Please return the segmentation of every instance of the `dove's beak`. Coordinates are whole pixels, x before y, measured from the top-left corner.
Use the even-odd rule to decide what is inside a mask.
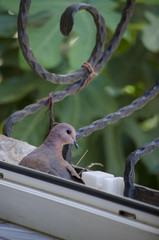
[[[79,147],[75,139],[74,140],[74,144],[77,149],[79,149]]]

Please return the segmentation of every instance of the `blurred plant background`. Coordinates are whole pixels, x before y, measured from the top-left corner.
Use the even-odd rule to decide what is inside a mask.
[[[109,62],[102,70],[98,76],[83,90],[77,94],[69,97],[54,105],[54,116],[56,121],[72,124],[76,129],[88,125],[93,121],[103,117],[109,113],[116,111],[120,108],[131,103],[135,99],[143,95],[148,88],[152,87],[159,76],[159,0],[137,0],[133,16],[126,32],[118,48]],[[59,29],[59,25],[60,17],[66,7],[80,1],[74,0],[32,0],[31,8],[29,14],[28,32],[31,46],[36,57],[41,64],[51,72],[62,74],[73,71],[80,67],[88,58],[95,42],[95,37],[96,31],[94,23],[90,14],[85,11],[78,12],[75,17],[75,24],[71,35],[67,38],[62,36]],[[52,84],[42,79],[32,72],[22,56],[17,39],[17,16],[20,0],[0,0],[0,66],[1,70],[0,75],[0,133],[2,133],[2,127],[6,119],[14,112],[23,108],[27,105],[35,102],[39,99],[48,96],[49,93],[58,91],[65,86]],[[104,164],[104,168],[99,170],[104,170],[113,174],[123,176],[126,158],[130,152],[135,150],[142,145],[151,141],[159,135],[159,95],[154,100],[148,103],[143,109],[139,110],[129,117],[121,120],[117,123],[108,126],[104,129],[94,133],[90,136],[79,140],[80,151],[73,150],[73,162],[76,164],[84,152],[88,149],[88,153],[82,161],[80,165],[85,166],[92,162],[100,162]],[[25,141],[37,146],[43,142],[48,133],[48,114],[44,108],[36,114],[25,118],[24,120],[15,124],[13,131],[12,137]],[[152,154],[146,156],[136,165],[136,182],[143,185],[154,188],[159,188],[159,150],[155,150]],[[82,2],[90,4],[95,7],[101,12],[105,19],[107,28],[107,36],[108,40],[111,38],[118,23],[125,3],[125,0],[83,0]]]

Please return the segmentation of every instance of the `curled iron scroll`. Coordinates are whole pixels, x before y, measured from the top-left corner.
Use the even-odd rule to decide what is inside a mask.
[[[94,51],[98,51],[99,56],[92,62],[95,64],[94,67],[95,72],[99,72],[103,65],[107,63],[116,49],[119,44],[122,37],[127,27],[127,25],[132,15],[134,8],[135,0],[127,0],[122,15],[121,19],[118,25],[112,38],[109,42],[106,49],[104,51],[102,55],[101,52],[105,42],[103,34],[101,38],[98,32],[103,31],[104,31],[105,27],[99,27],[99,31],[97,27],[97,39],[96,39],[99,43],[99,50],[96,46],[92,53],[94,56]],[[21,120],[27,116],[35,113],[44,107],[48,105],[48,99],[46,98],[37,102],[37,103],[26,106],[25,108],[14,113],[7,119],[3,126],[3,134],[7,136],[11,136],[13,128],[14,123]],[[28,58],[26,55],[28,54],[26,44],[29,43],[28,37],[26,32],[27,22],[27,15],[30,6],[31,0],[21,0],[19,14],[18,18],[19,24],[18,28],[19,34],[19,41],[23,51],[25,57]],[[76,93],[80,89],[82,84],[87,79],[88,73],[82,68],[75,72],[75,80],[70,77],[68,83],[70,79],[76,82],[61,91],[52,94],[53,100],[55,102],[61,101],[66,97]],[[74,5],[74,8],[68,7],[63,16],[68,17],[66,13],[73,9],[72,15],[72,19],[76,11],[75,8],[79,5]],[[34,59],[34,56],[32,52],[30,52],[31,59]],[[99,129],[95,127],[94,130],[92,127],[92,132],[93,132]],[[35,68],[34,61],[30,64]],[[88,130],[85,128],[82,135],[86,135],[83,133]],[[65,77],[67,75],[63,75],[63,81]],[[85,74],[80,73],[83,71],[85,71]],[[62,27],[65,34],[65,30],[63,26]],[[41,68],[37,63],[37,65],[41,70]],[[26,40],[23,42],[23,38]],[[95,24],[97,25],[98,20]],[[66,33],[69,32],[67,29]],[[82,9],[82,5],[80,4],[80,5]],[[89,5],[85,5],[85,7],[87,6]],[[61,25],[63,24],[61,21]],[[51,75],[54,76],[56,75]]]
[[[28,14],[31,3],[31,0],[21,0],[20,5],[18,17],[18,37],[20,46],[25,59],[33,70],[40,76],[46,80],[54,83],[63,84],[67,84],[79,81],[81,79],[87,74],[87,71],[82,67],[76,71],[69,74],[63,75],[58,75],[51,73],[44,68],[40,64],[36,59],[34,55],[30,46],[27,31]],[[106,30],[104,18],[102,16],[97,10],[97,9],[89,5],[81,3],[83,4],[74,4],[67,8],[63,14],[61,18],[60,27],[61,32],[66,36],[70,33],[73,27],[74,21],[74,16],[76,12],[84,9],[88,11],[93,16],[95,24],[97,29],[96,38],[96,43],[88,62],[94,67],[103,54],[104,47],[106,39]]]
[[[154,149],[159,148],[159,137],[158,137],[151,142],[141,147],[137,150],[133,152],[130,154],[129,155],[126,160],[126,164],[125,168],[124,177],[125,187],[124,192],[124,196],[132,198],[136,198],[135,194],[134,177],[134,169],[136,164],[141,158],[142,157],[147,154],[151,153]]]

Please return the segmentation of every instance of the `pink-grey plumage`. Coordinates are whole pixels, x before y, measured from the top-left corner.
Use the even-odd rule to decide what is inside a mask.
[[[43,144],[29,154],[23,158],[19,164],[20,165],[41,171],[50,174],[54,175],[71,180],[82,182],[81,178],[80,177],[72,166],[63,158],[62,153],[63,146],[67,144],[74,144],[77,148],[78,146],[76,142],[76,132],[74,128],[70,125],[65,123],[61,123],[61,124],[56,125],[50,132]]]

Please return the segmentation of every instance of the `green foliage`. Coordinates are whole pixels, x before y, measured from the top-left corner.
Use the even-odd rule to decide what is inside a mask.
[[[14,16],[2,14],[1,16],[0,14],[0,35],[4,37],[9,37],[13,36],[14,32],[15,34],[16,28],[16,17]]]
[[[151,51],[154,52],[159,51],[159,27],[158,29],[159,23],[159,17],[156,16],[150,12],[146,12],[145,15],[149,22],[149,25],[145,26],[143,29],[143,34],[142,39],[145,46],[146,47]],[[152,37],[149,37],[150,36]]]
[[[158,77],[159,70],[158,66],[159,60],[159,34],[158,30],[159,20],[157,13],[159,10],[159,4],[158,0],[137,0],[135,11],[127,30],[118,48],[109,62],[102,70],[98,76],[83,90],[74,96],[71,96],[54,105],[54,116],[57,121],[70,123],[77,129],[109,114],[128,104],[141,95],[154,84]],[[28,31],[30,44],[38,61],[51,72],[62,74],[73,71],[80,67],[82,63],[88,59],[95,43],[95,34],[96,30],[92,18],[88,12],[82,11],[76,14],[75,19],[75,24],[72,32],[68,38],[62,36],[59,29],[59,25],[60,17],[66,7],[80,1],[72,0],[62,0],[58,1],[48,0],[32,0],[31,8],[29,12],[29,18]],[[5,120],[14,112],[25,107],[26,105],[34,103],[39,99],[47,96],[51,92],[55,92],[61,90],[62,86],[54,85],[38,77],[29,67],[22,56],[17,39],[17,31],[16,22],[20,0],[0,0],[0,63],[1,67],[0,82],[0,131]],[[98,169],[107,171],[116,175],[123,175],[126,156],[133,151],[142,145],[151,141],[159,135],[159,116],[158,112],[159,100],[159,96],[151,102],[145,107],[138,111],[131,116],[116,123],[79,141],[80,149],[78,152],[73,149],[73,160],[75,164],[84,152],[88,149],[89,151],[81,163],[82,166],[86,166],[92,162],[100,162],[104,164],[104,169]],[[43,142],[48,133],[48,116],[47,109],[43,109],[34,115],[30,116],[15,124],[12,137],[26,141],[37,146]],[[159,150],[155,150],[152,154],[146,156],[140,161],[136,167],[136,182],[148,186],[155,188],[159,187],[159,163],[158,158]],[[125,1],[113,0],[85,0],[84,3],[88,3],[95,7],[101,12],[105,19],[107,27],[107,36],[110,40],[119,21]]]

